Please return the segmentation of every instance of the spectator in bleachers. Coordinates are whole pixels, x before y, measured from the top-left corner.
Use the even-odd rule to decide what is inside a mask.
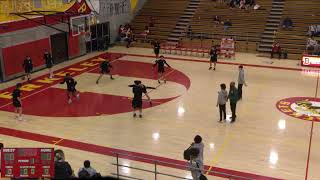
[[[309,25],[308,35],[311,36],[318,36],[320,33],[320,25],[311,25],[310,27]]]
[[[282,24],[282,28],[286,30],[291,30],[293,26],[293,22],[292,22],[291,18],[287,17],[283,20]]]
[[[148,22],[149,27],[154,27],[155,21],[155,20],[153,16],[150,16]]]
[[[231,9],[235,7],[236,3],[236,0],[230,0],[229,5],[229,6]]]
[[[215,17],[214,15],[213,22],[217,24],[221,24],[221,21],[220,16],[216,15]]]
[[[80,168],[78,172],[78,177],[81,178],[96,178],[102,176],[98,173],[97,173],[95,169],[91,167],[90,162],[89,160],[85,160],[84,163],[84,167]]]
[[[121,26],[120,24],[120,26],[118,30],[118,34],[120,38],[126,37],[125,36],[125,29],[122,24]]]
[[[147,26],[145,26],[145,28],[143,32],[141,34],[142,38],[143,36],[146,41],[150,32],[149,27]]]
[[[125,39],[126,42],[127,40],[127,46],[125,47],[129,48],[133,40],[133,33],[130,27],[128,30],[127,28]]]
[[[69,179],[74,177],[73,171],[70,165],[66,160],[65,162],[65,156],[63,151],[58,149],[59,150],[55,150],[55,179]]]
[[[278,53],[278,57],[280,60],[281,56],[281,47],[279,42],[275,41],[272,46],[271,55],[271,60],[276,52],[277,55]]]
[[[305,48],[309,51],[307,52],[311,52],[311,54],[318,55],[320,50],[320,46],[316,40],[315,40],[313,36],[312,35],[309,39],[308,37],[307,43],[307,47]]]
[[[224,22],[224,31],[227,32],[228,30],[232,25],[231,21],[228,19]]]
[[[192,41],[193,36],[192,38],[193,34],[192,36],[193,33],[192,32],[192,27],[190,24],[187,29],[187,38],[190,38]]]
[[[239,8],[242,9],[246,9],[246,5],[245,7],[246,4],[246,1],[245,0],[241,0],[239,4]]]

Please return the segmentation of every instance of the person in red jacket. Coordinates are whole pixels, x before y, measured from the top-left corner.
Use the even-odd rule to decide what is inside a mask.
[[[272,59],[274,54],[277,53],[278,55],[279,60],[281,57],[281,47],[279,42],[275,41],[273,45],[272,44],[271,58]]]

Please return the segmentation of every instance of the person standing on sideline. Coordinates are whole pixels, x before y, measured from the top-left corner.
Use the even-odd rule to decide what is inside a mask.
[[[27,79],[29,83],[31,79],[31,73],[33,69],[33,65],[32,60],[30,56],[27,56],[23,63],[23,65],[22,65],[25,71],[25,76]]]
[[[50,79],[53,78],[53,74],[52,70],[53,64],[53,59],[51,54],[46,50],[45,49],[44,58],[46,66],[46,67],[49,71],[49,77]]]
[[[214,65],[213,70],[215,70],[216,67],[217,57],[218,56],[216,47],[214,46],[213,45],[210,51],[210,63],[209,61],[210,65],[209,70],[211,70],[212,68],[212,62]]]
[[[228,93],[228,98],[230,101],[230,108],[232,113],[232,117],[230,118],[232,118],[231,123],[234,123],[236,118],[236,107],[238,99],[238,91],[235,85],[235,82],[231,82],[230,84],[229,95]]]
[[[20,83],[16,84],[16,88],[13,92],[12,95],[12,99],[13,105],[15,108],[15,113],[17,114],[16,117],[18,120],[22,120],[22,107],[21,96],[21,92],[20,87],[21,89],[22,85],[23,84]]]
[[[157,59],[159,57],[160,49],[160,44],[157,40],[154,44],[154,52],[156,56]]]
[[[238,97],[240,101],[242,98],[242,89],[243,85],[247,86],[246,82],[245,81],[244,72],[243,65],[240,65],[239,68],[238,83]]]
[[[222,121],[222,113],[223,115],[223,119],[225,122],[226,118],[226,103],[228,99],[228,93],[226,89],[226,85],[224,84],[220,84],[221,91],[218,92],[217,107],[219,106],[219,110],[220,118],[219,122],[221,123]]]
[[[189,169],[191,171],[192,179],[195,180],[200,180],[200,177],[202,173],[203,169],[203,164],[200,159],[199,156],[199,149],[195,148],[191,148],[190,150],[190,154]]]
[[[191,144],[191,148],[197,148],[199,151],[199,159],[202,163],[203,162],[204,146],[204,144],[202,142],[202,137],[200,135],[196,135],[194,138],[194,142]]]

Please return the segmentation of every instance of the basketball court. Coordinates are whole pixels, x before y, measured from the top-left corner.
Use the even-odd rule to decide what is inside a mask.
[[[155,60],[152,49],[115,47],[108,51],[91,54],[54,66],[55,78],[48,79],[46,70],[36,72],[31,83],[24,83],[22,99],[24,110],[24,121],[18,121],[14,117],[11,101],[8,97],[13,87],[20,79],[1,84],[0,105],[0,138],[6,147],[51,147],[62,149],[75,172],[81,167],[84,160],[89,159],[94,167],[104,175],[109,175],[118,171],[112,163],[116,163],[116,156],[120,157],[119,164],[154,171],[154,161],[158,161],[158,172],[191,179],[190,173],[184,169],[183,151],[187,148],[197,134],[201,135],[205,144],[204,161],[206,168],[216,173],[209,173],[208,179],[223,179],[222,177],[234,176],[233,179],[269,179],[304,179],[308,170],[309,179],[318,179],[320,165],[317,150],[320,146],[319,107],[318,93],[319,77],[317,69],[305,69],[296,65],[297,61],[282,61],[274,60],[274,64],[267,64],[268,58],[257,57],[253,54],[238,53],[235,60],[219,60],[216,71],[208,70],[209,65],[207,58],[185,56],[165,55],[167,61],[172,68],[166,70],[167,83],[159,85],[156,79],[156,70],[151,68]],[[239,64],[244,64],[245,75],[248,86],[244,87],[243,98],[237,105],[237,120],[234,124],[226,123],[218,123],[219,113],[216,106],[217,96],[221,83],[229,83],[237,80]],[[132,91],[128,86],[136,79],[142,80],[145,85],[155,87],[149,94],[153,102],[151,107],[147,101],[144,102],[143,118],[133,118],[131,110]],[[68,104],[65,92],[65,86],[58,84],[67,71],[79,82],[77,88],[81,93],[79,101]],[[105,75],[97,86],[95,82],[99,74],[99,63],[104,59],[110,59],[114,68],[112,72],[116,80],[111,80]],[[154,174],[123,167],[119,169],[121,174],[142,179],[153,179]],[[160,174],[158,179],[175,179]],[[227,104],[227,112],[230,118],[230,108]]]

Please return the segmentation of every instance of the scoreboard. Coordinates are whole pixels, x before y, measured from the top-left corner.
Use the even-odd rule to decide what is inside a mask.
[[[301,65],[304,66],[319,67],[320,67],[320,56],[310,55],[303,55],[301,62]]]
[[[54,148],[3,148],[1,151],[1,177],[14,178],[49,178],[54,177]]]

